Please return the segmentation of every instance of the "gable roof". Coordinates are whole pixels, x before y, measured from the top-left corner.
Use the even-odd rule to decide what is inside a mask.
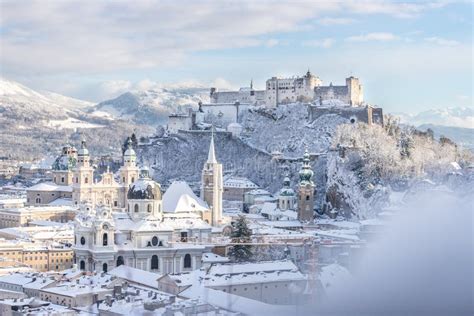
[[[166,191],[163,197],[163,211],[167,213],[186,212],[192,212],[203,211],[210,210],[208,206],[203,200],[196,196],[186,182],[182,181],[174,181]]]

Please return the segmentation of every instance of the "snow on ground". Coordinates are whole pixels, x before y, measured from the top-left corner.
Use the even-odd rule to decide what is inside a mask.
[[[83,121],[69,117],[70,118],[68,118],[64,120],[51,120],[47,122],[46,126],[52,127],[58,129],[66,129],[87,128],[100,128],[104,127],[103,125],[95,124]]]

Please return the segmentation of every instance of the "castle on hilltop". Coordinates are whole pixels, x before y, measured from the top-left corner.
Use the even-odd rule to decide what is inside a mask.
[[[250,86],[241,88],[237,91],[220,91],[216,88],[211,88],[210,93],[210,102],[213,104],[238,102],[242,104],[265,105],[268,107],[276,107],[277,105],[298,102],[304,102],[306,103],[336,100],[340,103],[355,107],[363,105],[363,88],[358,79],[352,76],[347,78],[344,86],[336,86],[331,83],[327,86],[322,86],[322,80],[313,74],[308,70],[304,76],[287,78],[272,77],[266,81],[265,90],[255,90],[253,87],[253,81],[251,81]]]
[[[312,122],[322,116],[327,115],[336,115],[345,119],[347,123],[355,123],[362,122],[368,124],[376,124],[383,125],[383,109],[364,102],[363,89],[358,78],[351,76],[345,79],[345,85],[335,85],[331,83],[326,86],[322,85],[322,80],[308,70],[304,76],[287,78],[272,77],[266,81],[265,90],[254,90],[252,79],[249,87],[243,87],[236,91],[219,91],[214,87],[210,89],[210,103],[199,103],[199,110],[189,108],[184,112],[170,114],[166,131],[173,134],[183,131],[206,129],[211,125],[226,129],[234,135],[238,136],[243,128],[240,124],[245,113],[257,108],[264,111],[271,111],[277,107],[289,104],[301,103],[307,106],[308,114],[308,122]]]

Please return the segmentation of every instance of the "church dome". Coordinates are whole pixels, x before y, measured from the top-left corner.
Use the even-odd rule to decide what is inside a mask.
[[[149,173],[147,168],[140,169],[140,178],[131,185],[128,191],[127,196],[128,199],[138,199],[157,200],[161,200],[161,188],[160,184],[156,182],[149,177]]]
[[[124,153],[124,157],[135,157],[136,155],[136,153],[134,149],[133,148],[131,138],[128,138],[127,143],[127,148]]]
[[[78,156],[88,156],[89,154],[89,152],[86,146],[86,141],[84,140],[82,140],[81,144],[81,148],[77,151]]]
[[[285,177],[283,183],[283,187],[280,191],[280,196],[294,196],[295,194],[294,190],[290,188],[291,181],[290,181],[289,177]]]
[[[75,154],[78,151],[73,147],[72,147],[67,146],[63,148],[63,153],[55,159],[55,160],[52,166],[52,169],[56,171],[66,171],[71,170],[76,166],[77,160]]]

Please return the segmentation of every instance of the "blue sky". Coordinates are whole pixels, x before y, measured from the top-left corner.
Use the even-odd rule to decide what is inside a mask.
[[[266,79],[272,76],[302,75],[309,68],[326,83],[342,84],[348,75],[359,76],[365,88],[366,102],[382,106],[392,112],[417,112],[432,108],[472,105],[472,1],[413,2],[363,0],[357,1],[181,1],[74,1],[64,2],[52,1],[1,1],[0,54],[1,75],[37,89],[48,90],[91,101],[98,101],[112,97],[131,89],[165,86],[205,86],[216,85],[221,88],[235,88],[245,85],[253,78],[256,87],[263,87]]]

